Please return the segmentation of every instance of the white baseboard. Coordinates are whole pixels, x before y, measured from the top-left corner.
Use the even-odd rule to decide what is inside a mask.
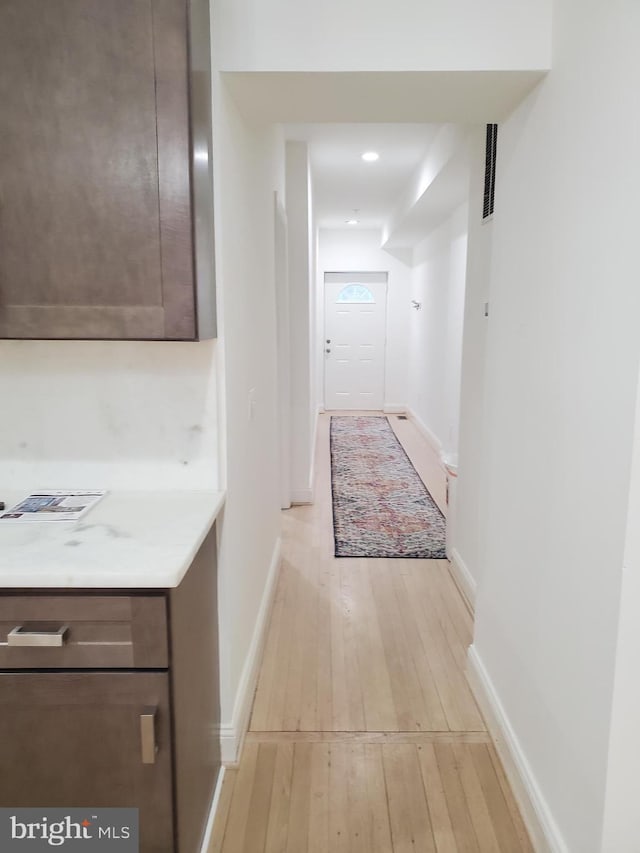
[[[530,835],[535,853],[570,853],[562,836],[532,770],[488,673],[474,646],[470,645],[468,653],[468,678],[476,699],[485,718],[486,722]]]
[[[399,404],[389,404],[384,406],[382,411],[386,414],[404,414],[406,411],[406,406]]]
[[[294,490],[291,494],[291,503],[294,505],[309,505],[313,503],[313,488]]]
[[[456,549],[452,547],[450,558],[450,566],[451,572],[457,585],[468,604],[471,611],[474,612],[477,584],[466,564]]]
[[[437,437],[423,422],[413,410],[410,407],[406,409],[406,413],[413,422],[419,431],[438,455],[438,457],[441,461],[442,455],[442,443]]]
[[[212,833],[221,793],[226,768],[222,766],[219,773],[210,808],[200,853],[208,853],[211,841]]]
[[[223,764],[231,765],[236,764],[239,760],[245,735],[248,728],[259,671],[278,577],[281,558],[281,540],[279,537],[274,548],[262,599],[257,616],[254,630],[237,691],[231,723],[220,726],[221,754]]]

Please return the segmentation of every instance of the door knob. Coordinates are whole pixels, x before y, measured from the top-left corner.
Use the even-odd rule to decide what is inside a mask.
[[[326,339],[326,343],[329,344],[331,343],[331,340],[330,339]]]
[[[331,351],[331,349],[330,348],[326,348],[325,351],[326,353],[330,353]]]

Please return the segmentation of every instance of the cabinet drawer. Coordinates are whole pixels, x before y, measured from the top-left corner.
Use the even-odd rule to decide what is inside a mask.
[[[73,669],[166,668],[168,663],[166,602],[163,596],[110,596],[20,595],[16,596],[0,596],[0,669]]]

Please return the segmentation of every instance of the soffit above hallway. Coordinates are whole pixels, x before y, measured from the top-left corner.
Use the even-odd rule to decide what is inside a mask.
[[[456,122],[475,124],[499,121],[507,116],[545,76],[545,70],[516,71],[341,72],[222,72],[221,77],[243,115],[254,122],[267,123],[323,122]]]

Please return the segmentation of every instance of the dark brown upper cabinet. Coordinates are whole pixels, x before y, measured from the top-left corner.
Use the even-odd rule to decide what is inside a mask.
[[[211,74],[208,0],[0,0],[0,338],[70,339],[198,340],[215,336],[213,189],[211,153]]]

